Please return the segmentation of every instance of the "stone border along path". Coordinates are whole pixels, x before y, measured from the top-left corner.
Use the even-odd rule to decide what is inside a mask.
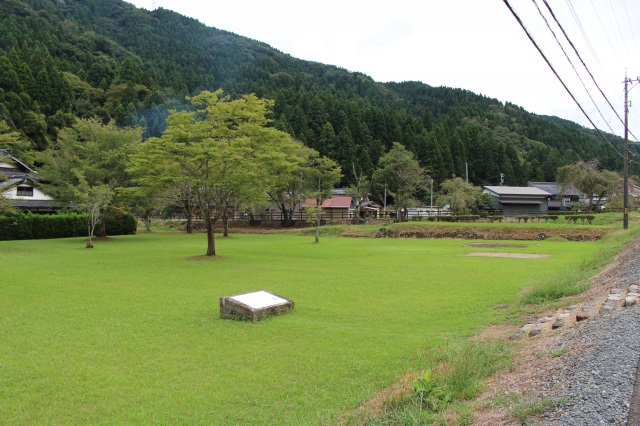
[[[593,296],[582,303],[559,309],[553,315],[541,317],[534,317],[532,321],[526,324],[510,337],[510,340],[516,340],[525,337],[531,337],[585,320],[596,316],[605,311],[613,311],[621,308],[638,304],[640,301],[640,285],[634,284],[626,288],[612,288],[609,292],[609,294]]]

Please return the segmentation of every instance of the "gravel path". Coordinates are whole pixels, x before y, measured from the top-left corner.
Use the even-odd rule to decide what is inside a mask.
[[[585,426],[605,424],[626,425],[640,356],[640,307],[637,305],[607,313],[603,313],[596,317],[574,325],[574,331],[565,337],[564,344],[576,349],[569,352],[559,360],[553,374],[548,378],[546,385],[556,401],[563,401],[554,409],[544,414],[532,424],[542,425]],[[625,287],[640,283],[640,244],[635,240],[627,248],[599,279],[617,287]]]
[[[532,425],[592,426],[606,424],[640,426],[640,402],[631,405],[637,370],[640,360],[640,305],[623,307],[621,302],[618,308],[576,323],[521,340],[524,346],[518,351],[518,362],[513,369],[492,379],[488,385],[487,391],[480,399],[480,408],[474,426],[521,425],[517,418],[518,404],[527,401],[542,403],[555,402],[557,406],[534,418],[528,417],[525,424]],[[640,283],[640,237],[629,243],[605,270],[591,279],[591,288],[583,295],[584,299],[608,295],[613,288],[627,288],[631,285]],[[495,404],[506,399],[511,402]]]
[[[576,336],[566,343],[588,349],[567,360],[561,367],[558,375],[549,380],[548,385],[556,394],[555,399],[565,401],[554,410],[543,414],[541,419],[533,424],[542,425],[596,425],[605,424],[626,425],[640,354],[640,339],[638,335],[640,328],[640,308],[634,306],[616,312],[604,314],[576,325],[577,331]],[[635,269],[640,269],[638,264]]]

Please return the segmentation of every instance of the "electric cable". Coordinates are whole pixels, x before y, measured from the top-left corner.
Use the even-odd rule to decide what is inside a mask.
[[[545,61],[556,77],[587,119],[600,136],[616,153],[624,158],[624,154],[620,153],[604,135],[601,130],[597,127],[562,79],[532,36],[516,12],[511,6],[508,0],[503,0],[503,1],[526,34],[529,39],[538,51]]]
[[[625,9],[625,12],[629,26],[636,53],[636,55],[640,57],[640,52],[637,45],[634,32],[633,31],[633,27],[631,24],[628,11],[626,4],[626,0],[623,0],[623,5]]]
[[[547,0],[542,0],[551,15],[558,26],[562,32],[565,38],[572,48],[574,52],[591,78],[593,82],[600,92],[603,97],[607,102],[609,106],[618,118],[621,124],[625,127],[624,120],[620,116],[607,97],[604,93],[600,86],[586,64],[577,50],[575,46],[558,20],[555,14],[549,4]],[[626,126],[630,134],[637,140],[637,138],[628,128],[628,126]],[[599,113],[601,111],[596,107]],[[612,131],[614,133],[611,127],[609,127]],[[602,117],[605,122],[607,121]],[[572,62],[569,60],[570,64]],[[566,57],[566,51],[565,54]]]
[[[576,68],[572,61],[565,50],[562,44],[558,39],[555,32],[551,27],[548,21],[542,12],[536,0],[532,0],[538,12],[544,21],[547,27],[553,36],[556,42],[562,51],[565,57],[571,66],[582,85],[585,91],[589,97],[594,106],[607,126],[613,135],[615,133],[605,118],[592,96],[590,92]],[[550,9],[546,0],[543,0],[546,5]],[[563,32],[568,40],[567,34]],[[556,18],[556,24],[560,25],[559,24]],[[570,44],[573,45],[569,40]]]

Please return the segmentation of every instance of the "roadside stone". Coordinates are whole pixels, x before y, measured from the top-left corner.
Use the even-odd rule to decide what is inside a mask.
[[[580,322],[581,321],[588,319],[592,316],[588,311],[583,311],[576,314],[576,321]]]
[[[529,336],[533,337],[539,335],[542,331],[542,329],[538,328],[537,328],[533,330],[529,333]]]

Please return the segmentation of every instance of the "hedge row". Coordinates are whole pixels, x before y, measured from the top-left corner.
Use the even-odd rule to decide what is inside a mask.
[[[566,215],[565,217],[565,221],[568,222],[573,222],[575,225],[579,219],[583,225],[585,221],[586,220],[588,224],[592,224],[592,222],[595,217],[594,215]]]
[[[530,220],[531,222],[535,221],[539,222],[543,219],[546,223],[547,222],[551,219],[554,223],[558,219],[558,215],[550,215],[546,214],[548,215],[540,215],[534,216],[524,215],[520,215],[513,217],[519,222],[523,221],[526,223]]]
[[[433,222],[435,221],[440,222],[474,222],[479,219],[479,215],[436,215],[432,216],[413,216],[412,219],[414,221],[420,221],[425,220]]]
[[[39,215],[29,213],[4,216],[0,216],[0,240],[17,240],[79,237],[88,236],[87,214],[67,213],[62,213],[54,215]],[[106,235],[127,235],[136,233],[137,223],[136,219],[130,214],[116,214],[107,216],[106,225]]]

